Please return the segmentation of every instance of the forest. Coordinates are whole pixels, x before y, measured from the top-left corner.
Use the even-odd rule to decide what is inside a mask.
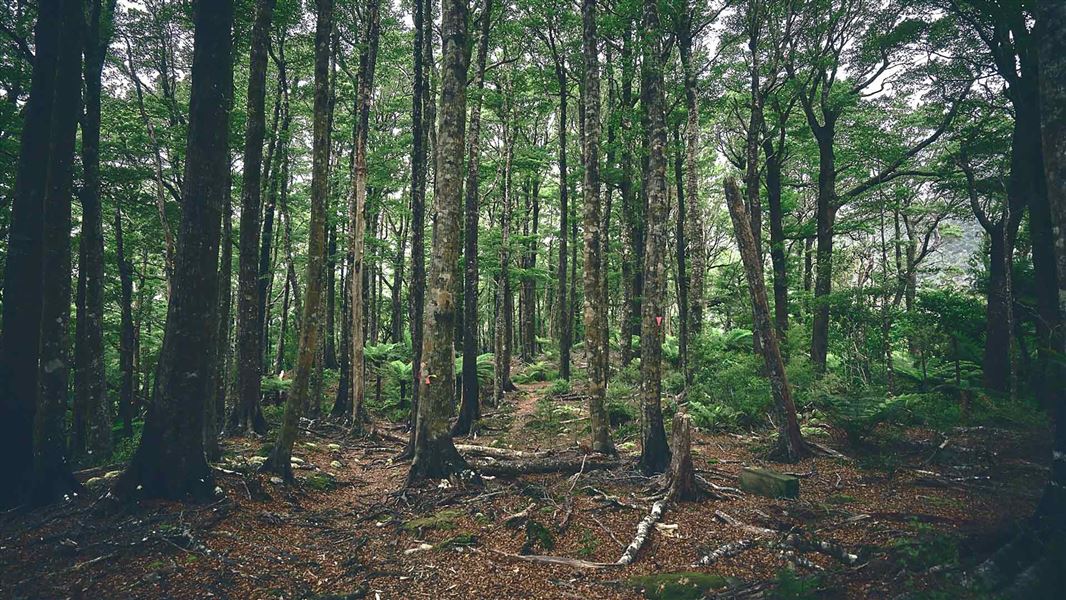
[[[266,598],[907,599],[1062,598],[1066,591],[1066,0],[6,0],[0,11],[0,598]]]

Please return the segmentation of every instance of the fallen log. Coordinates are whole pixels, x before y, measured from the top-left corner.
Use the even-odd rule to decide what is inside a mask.
[[[717,509],[714,513],[715,517],[727,524],[759,536],[771,535],[775,535],[779,532],[770,529],[751,525],[745,523]]]
[[[653,504],[651,511],[638,525],[636,535],[623,554],[615,563],[624,566],[632,563],[635,559],[637,554],[646,542],[656,522],[660,520],[665,509],[666,504],[664,500],[659,500]]]
[[[565,557],[545,555],[523,555],[507,553],[496,550],[491,550],[496,554],[503,556],[510,559],[546,564],[560,565],[584,569],[601,569],[616,566],[614,563],[599,563]]]
[[[785,537],[785,542],[798,550],[805,551],[814,551],[836,559],[849,566],[853,566],[857,564],[859,560],[859,555],[849,552],[841,545],[833,542],[822,540],[813,540],[804,538],[796,534],[791,534]]]
[[[572,457],[548,458],[517,461],[500,461],[487,456],[489,460],[477,463],[474,468],[483,475],[512,477],[522,475],[552,473],[576,473],[582,470],[587,471],[617,468],[623,464],[620,460],[604,458],[576,458]]]
[[[463,455],[479,456],[505,460],[523,460],[548,456],[550,452],[543,451],[535,452],[466,444],[455,444],[455,448]]]

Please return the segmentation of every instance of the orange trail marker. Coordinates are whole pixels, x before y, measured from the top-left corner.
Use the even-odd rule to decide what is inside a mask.
[[[661,316],[656,316],[655,318],[658,326],[660,326],[662,325],[663,317]]]

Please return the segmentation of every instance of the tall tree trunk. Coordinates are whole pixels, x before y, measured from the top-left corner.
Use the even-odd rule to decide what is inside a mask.
[[[79,295],[83,300],[78,307],[75,347],[76,393],[74,422],[83,426],[72,431],[73,451],[95,457],[105,457],[111,454],[111,413],[105,379],[103,333],[104,300],[103,296],[104,262],[103,218],[100,193],[100,117],[102,68],[112,31],[112,18],[115,0],[94,0],[89,7],[84,56],[85,105],[82,126],[82,145],[83,185],[79,196],[82,207],[82,220],[79,265]]]
[[[274,446],[262,469],[292,480],[290,459],[302,410],[307,403],[311,376],[317,351],[321,326],[318,321],[324,280],[326,205],[328,198],[328,177],[330,142],[329,119],[329,76],[331,49],[330,36],[333,26],[333,0],[316,0],[316,21],[315,42],[311,210],[308,249],[307,288],[300,328],[296,373],[286,404],[281,428]]]
[[[370,111],[380,29],[379,10],[380,0],[368,0],[362,43],[355,110],[357,119],[353,133],[354,157],[349,215],[351,226],[349,244],[353,254],[353,264],[350,279],[352,301],[350,306],[352,334],[350,389],[352,424],[352,433],[360,433],[368,420],[364,404],[366,367],[364,356],[365,332],[364,313],[364,289],[367,274],[365,260],[367,174],[367,145]]]
[[[405,267],[405,259],[408,230],[408,224],[406,216],[402,216],[397,238],[396,251],[393,262],[393,267],[391,291],[391,300],[390,337],[393,344],[403,344],[403,337],[404,313],[401,293]]]
[[[467,435],[480,417],[480,407],[476,359],[478,354],[478,286],[479,276],[478,261],[479,191],[480,145],[480,127],[492,10],[492,0],[483,0],[481,11],[477,61],[467,143],[467,170],[465,186],[464,229],[464,277],[463,294],[464,304],[463,319],[467,325],[463,329],[462,395],[458,419],[452,433],[457,436]]]
[[[49,136],[52,128],[56,67],[61,35],[62,0],[41,0],[38,5],[34,39],[34,60],[29,99],[25,105],[17,171],[11,209],[8,245],[4,275],[3,329],[0,344],[0,368],[2,372],[0,433],[8,466],[7,484],[0,487],[0,506],[9,507],[20,503],[26,490],[33,463],[33,424],[36,407],[40,345],[43,243],[44,200],[50,151]]]
[[[785,145],[785,122],[777,122],[776,143],[764,129],[763,148],[765,164],[765,175],[769,213],[770,243],[770,252],[773,274],[774,316],[775,327],[779,341],[784,346],[787,336],[789,314],[788,297],[787,260],[783,222],[782,193],[782,164]],[[782,119],[787,119],[787,113]]]
[[[255,18],[251,34],[249,73],[246,110],[248,115],[243,155],[244,174],[241,197],[237,322],[237,395],[233,412],[229,418],[229,430],[238,434],[252,430],[259,434],[266,434],[267,426],[260,407],[262,368],[262,341],[259,263],[261,250],[260,243],[261,182],[263,147],[265,132],[265,100],[269,37],[275,0],[257,0],[255,7]]]
[[[510,281],[510,231],[513,223],[512,208],[513,200],[512,177],[515,136],[512,123],[513,113],[509,98],[504,103],[506,114],[503,125],[503,142],[505,147],[503,161],[503,183],[500,222],[501,237],[499,253],[500,271],[498,279],[496,308],[497,312],[495,322],[496,326],[494,350],[494,376],[493,399],[497,407],[502,404],[504,393],[513,389],[510,372],[512,352],[513,296]]]
[[[54,75],[54,95],[49,136],[50,153],[46,168],[43,201],[43,213],[41,278],[40,359],[37,378],[38,382],[33,428],[33,470],[29,501],[34,505],[41,505],[60,499],[73,492],[81,491],[81,485],[72,475],[67,459],[65,439],[65,416],[68,397],[70,366],[69,331],[71,292],[71,200],[76,134],[81,105],[82,35],[84,28],[83,2],[64,0],[59,17],[61,21]]]
[[[816,372],[825,372],[828,347],[828,335],[830,312],[829,296],[832,290],[832,272],[833,232],[837,209],[835,189],[836,174],[834,144],[835,122],[827,118],[825,126],[818,126],[816,122],[811,122],[819,148],[819,165],[818,188],[816,206],[816,256],[814,262],[814,299],[812,333],[810,352],[810,359]]]
[[[559,255],[557,277],[557,292],[556,309],[558,316],[556,324],[560,361],[559,374],[562,379],[570,380],[570,353],[572,342],[572,318],[567,291],[568,274],[567,270],[568,252],[569,220],[567,157],[566,139],[567,135],[567,78],[562,56],[555,55],[555,71],[559,89],[558,142],[559,194],[560,202]]]
[[[779,427],[778,449],[774,452],[785,462],[794,462],[809,455],[809,451],[802,437],[777,337],[772,326],[762,269],[762,265],[751,228],[750,218],[746,213],[739,189],[734,180],[729,177],[725,184],[727,202],[744,268],[755,317],[758,322],[756,330],[763,338],[761,346],[766,370],[778,415]]]
[[[307,405],[315,354],[318,354],[321,328],[318,317],[321,310],[326,248],[325,233],[329,180],[329,68],[330,50],[329,37],[333,30],[334,0],[316,0],[316,27],[314,31],[314,94],[313,135],[311,151],[311,218],[307,249],[307,290],[300,327],[300,344],[297,348],[296,372],[285,406],[285,413],[273,449],[263,465],[262,470],[278,474],[288,480],[292,480],[292,445],[296,440],[296,431],[303,409]]]
[[[411,281],[409,285],[410,321],[412,345],[412,401],[410,415],[410,435],[408,445],[403,454],[410,457],[414,455],[418,407],[420,402],[426,278],[425,265],[425,204],[427,180],[429,130],[434,127],[435,113],[432,108],[432,95],[429,84],[429,74],[433,67],[432,55],[433,25],[432,0],[414,0],[414,28],[413,71],[411,185],[412,239],[411,261],[412,265]]]
[[[274,222],[279,195],[279,188],[287,189],[287,164],[290,141],[289,134],[291,119],[289,104],[287,70],[285,56],[285,39],[282,35],[278,42],[278,50],[275,59],[278,75],[276,110],[280,113],[281,126],[274,131],[276,139],[273,154],[273,164],[270,168],[270,175],[264,211],[259,263],[258,288],[257,296],[259,303],[258,313],[264,354],[264,371],[269,367],[268,355],[270,322],[269,313],[270,309],[269,299],[274,273],[271,267],[272,257],[277,255],[277,245],[274,241],[275,226]],[[280,231],[281,219],[276,227]]]
[[[407,480],[409,484],[428,479],[447,477],[469,469],[467,463],[453,446],[449,421],[455,402],[454,344],[453,339],[457,308],[459,243],[462,202],[462,174],[466,110],[467,52],[467,0],[442,0],[443,65],[440,110],[441,122],[437,139],[434,206],[437,217],[426,307],[425,335],[423,340],[421,392],[418,407],[413,459]]]
[[[596,24],[597,13],[596,0],[583,0],[582,9],[585,82],[584,113],[584,208],[583,215],[584,237],[584,298],[583,317],[587,360],[589,409],[591,425],[591,446],[593,451],[609,454],[614,452],[609,433],[609,422],[605,406],[608,360],[608,341],[605,336],[606,328],[607,306],[602,303],[604,280],[602,272],[606,258],[602,241],[604,233],[600,186],[599,156],[601,131],[600,106],[599,42]]]
[[[686,202],[682,164],[682,151],[679,126],[674,126],[674,170],[677,202],[676,211],[675,243],[676,247],[675,259],[676,263],[676,290],[679,321],[678,334],[679,357],[682,371],[687,383],[691,378],[691,369],[688,357],[689,339],[689,280],[687,260],[688,249],[686,237]]]
[[[325,338],[323,348],[323,369],[334,369],[338,368],[336,349],[336,327],[335,322],[336,304],[337,238],[336,223],[330,223],[327,238],[326,292],[325,297]]]
[[[206,400],[204,429],[205,453],[209,461],[216,462],[221,459],[221,448],[219,442],[219,437],[224,427],[227,390],[231,379],[229,366],[233,348],[230,343],[230,335],[233,323],[231,316],[232,308],[232,249],[233,245],[232,222],[232,182],[231,180],[223,207],[218,276],[218,315],[216,341],[217,354],[212,375],[214,387],[213,395]]]
[[[666,135],[664,111],[663,71],[661,60],[661,37],[659,12],[656,0],[643,0],[643,54],[641,68],[641,100],[644,110],[643,120],[648,152],[644,173],[647,201],[643,293],[641,319],[641,394],[643,410],[643,439],[640,468],[646,474],[663,472],[669,464],[671,456],[666,439],[661,408],[662,376],[662,344],[664,339],[665,277],[665,249],[667,242]]]
[[[1048,0],[1042,0],[1037,3],[1037,22],[1040,29],[1040,99],[1042,111],[1041,130],[1043,145],[1043,161],[1051,226],[1051,238],[1054,254],[1046,259],[1054,259],[1057,277],[1057,305],[1049,308],[1057,312],[1059,327],[1052,332],[1052,341],[1059,360],[1052,363],[1051,382],[1059,382],[1049,386],[1049,405],[1055,417],[1056,427],[1051,474],[1039,505],[1038,514],[1047,519],[1042,529],[1060,538],[1066,527],[1066,395],[1060,386],[1066,374],[1061,357],[1066,355],[1066,333],[1061,329],[1066,320],[1066,5]]]
[[[155,400],[150,407],[140,445],[115,487],[120,495],[178,499],[188,497],[203,500],[213,497],[214,479],[204,457],[202,432],[203,402],[210,397],[209,377],[188,377],[189,373],[210,373],[211,366],[208,352],[216,332],[213,326],[217,315],[217,272],[221,211],[229,186],[228,131],[233,82],[232,40],[233,0],[199,4],[196,10],[188,136],[185,166],[180,243],[175,266],[172,296],[168,306],[166,332],[160,356]]]
[[[622,212],[625,219],[624,228],[626,239],[623,244],[623,308],[621,321],[622,345],[622,363],[627,366],[633,357],[632,339],[641,333],[642,300],[644,283],[644,251],[645,247],[644,200],[635,194],[633,182],[633,124],[632,113],[634,109],[633,82],[635,71],[633,52],[633,36],[631,28],[627,27],[624,33],[622,51],[621,101],[622,120],[621,170],[620,193],[622,197]]]
[[[132,305],[133,297],[132,264],[126,256],[123,237],[121,207],[116,199],[114,219],[115,249],[120,286],[120,334],[119,349],[120,387],[118,410],[122,425],[122,436],[128,438],[132,436],[132,424],[135,398],[136,370],[134,362],[136,353],[136,344]]]
[[[685,193],[686,211],[685,232],[689,261],[687,276],[688,292],[688,338],[693,339],[701,335],[705,300],[706,251],[702,208],[699,197],[700,118],[696,71],[692,59],[692,27],[693,7],[689,6],[683,19],[684,28],[679,40],[679,52],[683,68],[685,97],[687,116],[685,132],[686,141],[685,154]],[[691,379],[691,368],[687,375]]]

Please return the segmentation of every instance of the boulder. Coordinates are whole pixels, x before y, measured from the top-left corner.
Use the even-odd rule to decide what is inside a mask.
[[[799,478],[762,468],[745,467],[740,474],[739,487],[746,492],[766,497],[795,499],[799,498]]]

